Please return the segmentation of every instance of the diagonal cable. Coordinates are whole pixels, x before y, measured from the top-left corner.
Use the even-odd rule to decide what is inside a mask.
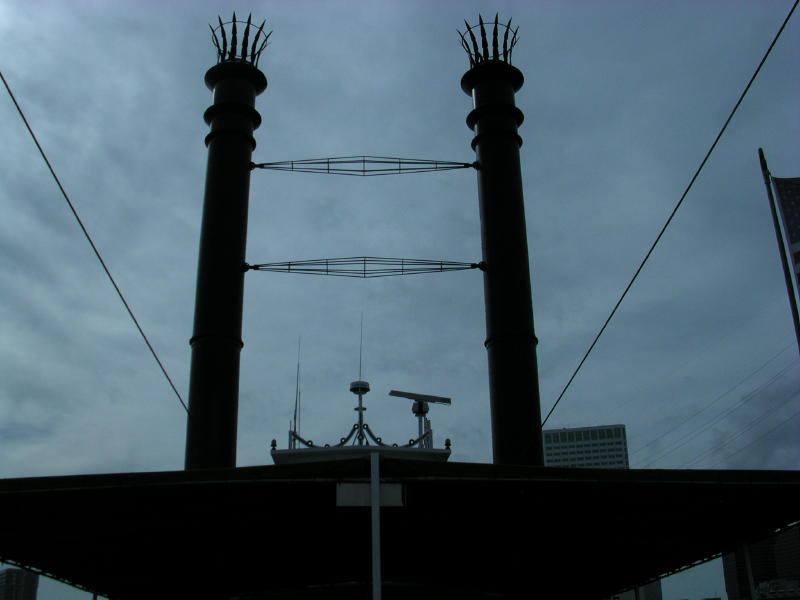
[[[654,458],[645,463],[642,468],[646,468],[665,457],[681,448],[714,425],[730,415],[758,397],[779,380],[793,369],[797,367],[798,362],[794,361],[782,369],[770,378],[746,394],[736,403],[706,422],[699,428],[688,432],[671,444],[664,450]]]
[[[775,431],[790,421],[800,416],[800,409],[764,433],[760,436],[732,453],[725,456],[711,464],[709,468],[713,467],[729,459],[747,449],[754,444],[761,442],[765,438],[772,435],[771,434]],[[733,438],[728,441],[733,441]]]
[[[793,344],[789,344],[782,349],[759,367],[750,373],[720,395],[716,396],[712,401],[705,404],[685,419],[653,439],[649,442],[632,451],[631,456],[635,455],[656,443],[667,436],[679,429],[735,390],[752,377],[761,371],[774,361],[784,352],[793,346]],[[746,397],[751,395],[747,393]]]
[[[607,318],[559,395],[542,423],[542,427],[544,426],[561,400],[592,351],[653,252],[709,159],[756,78],[789,21],[800,0],[795,0],[793,5],[771,43],[720,130],[671,213],[662,227],[648,251]]]
[[[110,272],[99,251],[78,214],[74,206],[53,168],[5,78],[0,71],[0,78],[45,163],[74,217],[120,299],[152,355],[184,409],[188,412],[188,408],[151,344]]]
[[[800,389],[794,389],[788,396],[784,397],[782,402],[777,406],[773,407],[763,412],[750,421],[733,435],[713,446],[698,456],[681,466],[681,468],[689,468],[702,461],[712,454],[727,446],[755,427],[767,418],[773,415],[778,410],[792,401],[800,397]],[[788,420],[797,415],[796,411]],[[733,456],[737,451],[728,456]]]

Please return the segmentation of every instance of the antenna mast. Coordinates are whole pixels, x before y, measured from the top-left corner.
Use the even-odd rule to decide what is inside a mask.
[[[362,378],[362,367],[363,345],[363,309],[361,313],[360,326],[360,336],[359,359],[359,380],[363,379]]]
[[[299,334],[298,339],[297,361],[296,374],[296,390],[293,417],[290,434],[289,435],[289,441],[290,447],[294,447],[294,437],[291,435],[293,430],[296,434],[299,430],[300,393],[300,371],[301,349],[301,337]]]

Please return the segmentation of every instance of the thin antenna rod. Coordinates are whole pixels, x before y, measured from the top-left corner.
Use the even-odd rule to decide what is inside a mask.
[[[296,390],[294,410],[293,421],[293,430],[296,432],[300,431],[298,421],[299,415],[300,393],[300,367],[301,345],[301,336],[298,336],[297,366],[296,369]]]
[[[362,380],[362,367],[363,345],[363,309],[361,313],[360,333],[360,337],[359,360],[359,381]]]

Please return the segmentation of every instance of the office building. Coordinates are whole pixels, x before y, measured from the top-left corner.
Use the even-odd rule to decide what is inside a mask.
[[[0,600],[36,600],[38,587],[39,575],[22,569],[14,568],[7,568],[0,571]]]
[[[564,467],[608,468],[629,468],[625,426],[621,424],[601,426],[543,430],[545,466]]]

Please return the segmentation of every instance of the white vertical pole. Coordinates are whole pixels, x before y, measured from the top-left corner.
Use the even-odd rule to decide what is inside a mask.
[[[371,502],[371,545],[372,567],[372,600],[381,600],[381,560],[380,537],[380,482],[379,465],[380,457],[378,452],[372,452],[370,455],[370,480]]]

